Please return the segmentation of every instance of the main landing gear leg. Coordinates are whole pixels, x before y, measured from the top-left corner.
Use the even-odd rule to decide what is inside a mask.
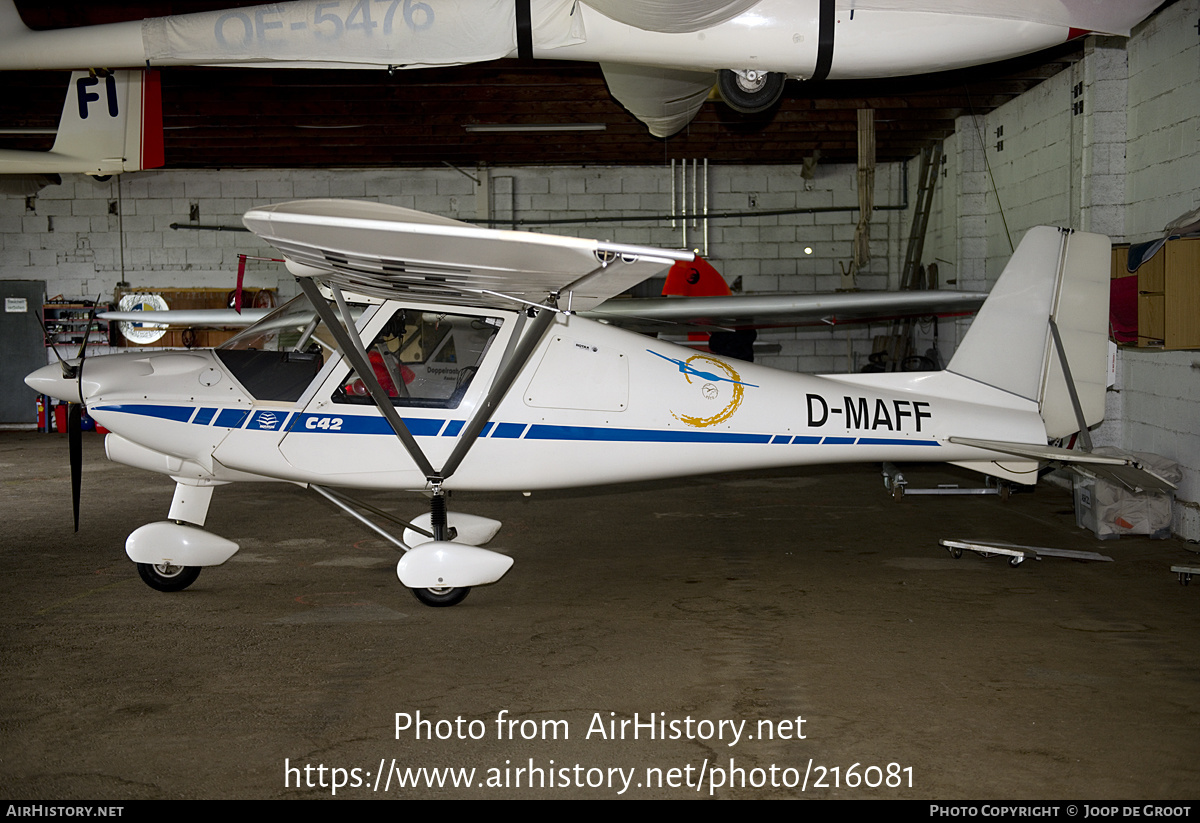
[[[429,606],[438,607],[454,606],[463,601],[470,592],[471,587],[439,587],[415,588],[410,589],[419,602]],[[450,541],[455,536],[447,521],[447,511],[445,495],[440,488],[435,488],[431,504],[431,529],[434,541]]]

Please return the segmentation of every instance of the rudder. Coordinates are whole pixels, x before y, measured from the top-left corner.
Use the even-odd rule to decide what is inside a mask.
[[[1110,245],[1108,237],[1043,226],[1028,230],[952,358],[946,370],[1037,402],[1050,438],[1058,438],[1080,430],[1048,321],[1053,319],[1058,328],[1086,424],[1090,426],[1103,420],[1106,379],[1108,292]]]

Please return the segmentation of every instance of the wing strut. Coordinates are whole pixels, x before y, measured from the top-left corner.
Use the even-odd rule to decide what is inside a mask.
[[[1079,398],[1076,386],[1071,373],[1066,354],[1056,322],[1053,317],[1049,317],[1049,325],[1060,363],[1062,367],[1067,388],[1079,429],[1080,442],[1085,452],[1092,452],[1092,443]]]
[[[309,278],[299,277],[298,282],[319,315],[334,336],[380,411],[408,453],[434,490],[435,498],[441,495],[441,484],[455,472],[519,374],[528,362],[559,310],[551,305],[539,307],[528,331],[521,335],[525,317],[520,317],[513,338],[515,345],[511,345],[489,390],[462,433],[453,451],[440,470],[435,469],[401,418],[375,374],[341,291],[336,285],[328,284],[345,324],[344,328],[315,283]],[[439,526],[444,526],[444,517],[438,518],[435,505],[434,530],[440,540]]]
[[[344,328],[315,283],[307,277],[297,277],[298,283],[335,338],[382,414],[422,473],[431,483],[439,484],[443,478],[436,471],[397,412],[387,393],[380,384],[374,373],[357,332],[353,319],[339,289],[330,283],[330,288],[346,323]]]
[[[454,473],[486,424],[490,420],[492,412],[501,402],[517,376],[526,364],[552,322],[558,310],[544,306],[538,312],[529,329],[522,338],[493,381],[488,393],[476,411],[441,471],[441,478],[445,479]]]

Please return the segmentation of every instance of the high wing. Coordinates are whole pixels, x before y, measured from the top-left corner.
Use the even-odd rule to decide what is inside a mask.
[[[382,298],[414,297],[471,306],[512,309],[526,305],[555,305],[567,311],[590,310],[677,262],[693,260],[694,253],[532,233],[487,229],[400,207],[370,202],[310,199],[254,209],[243,217],[248,228],[285,254],[288,270],[299,277],[310,277],[355,293]]]
[[[706,331],[815,325],[833,325],[916,316],[969,314],[977,310],[986,298],[986,292],[924,291],[742,295],[723,297],[676,297],[621,299],[611,300],[584,314],[589,317],[641,332],[662,332],[670,325],[672,331]]]
[[[988,295],[982,292],[926,291],[751,295],[711,297],[615,298],[678,260],[692,261],[694,253],[532,233],[489,229],[401,207],[362,201],[306,200],[259,208],[246,213],[245,225],[285,254],[287,268],[296,276],[311,277],[357,294],[386,298],[405,296],[479,307],[517,308],[525,304],[556,304],[560,308],[642,332],[833,325],[897,317],[969,313],[978,309]],[[179,325],[248,326],[263,315],[250,309],[156,312],[103,312],[101,319]]]

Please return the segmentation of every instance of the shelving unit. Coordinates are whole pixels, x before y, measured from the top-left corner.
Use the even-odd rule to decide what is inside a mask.
[[[89,331],[88,324],[93,308],[93,303],[89,301],[52,301],[43,304],[42,311],[43,320],[47,333],[46,346],[78,346],[83,342],[84,334],[88,335],[87,346],[109,346],[111,342],[109,323],[98,318],[93,320]],[[100,304],[96,311],[104,311],[112,307],[107,304]]]
[[[1171,350],[1200,348],[1200,238],[1170,239],[1160,251],[1141,265],[1135,275],[1130,275],[1126,268],[1129,252],[1128,246],[1113,247],[1113,277],[1137,277],[1138,347]]]

